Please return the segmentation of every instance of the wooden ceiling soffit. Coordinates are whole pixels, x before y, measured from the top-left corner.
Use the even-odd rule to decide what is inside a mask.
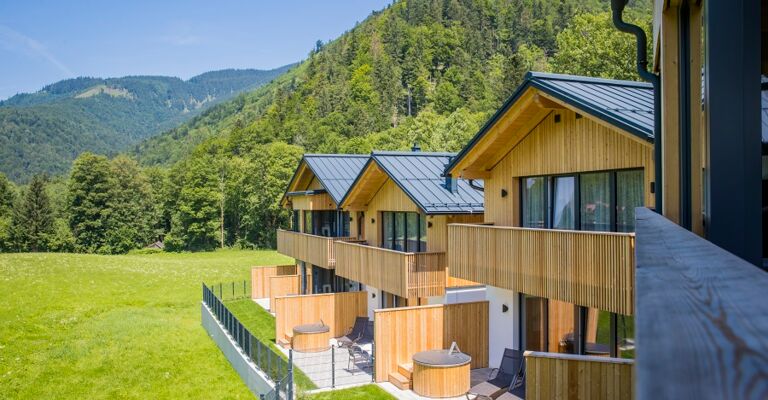
[[[460,172],[460,176],[469,179],[482,179],[488,177],[488,172],[518,143],[553,110],[566,108],[561,102],[545,96],[537,89],[530,87],[490,129],[459,165],[455,169]]]
[[[361,172],[361,176],[351,188],[347,197],[341,205],[343,209],[351,211],[364,211],[367,207],[367,205],[373,197],[378,191],[388,178],[387,174],[374,162],[371,162],[365,170]]]

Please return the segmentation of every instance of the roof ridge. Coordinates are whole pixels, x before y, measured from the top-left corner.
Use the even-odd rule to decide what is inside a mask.
[[[551,80],[572,81],[586,83],[591,83],[618,86],[645,88],[652,89],[652,85],[646,82],[623,80],[603,78],[576,75],[549,73],[543,72],[529,71],[525,80],[536,79]]]
[[[370,156],[366,154],[355,154],[333,153],[325,154],[321,153],[306,153],[302,156],[307,157],[328,157],[351,158],[366,158]]]
[[[394,156],[422,156],[445,157],[451,157],[457,155],[457,153],[449,152],[434,152],[412,151],[372,151],[371,156],[383,155]]]

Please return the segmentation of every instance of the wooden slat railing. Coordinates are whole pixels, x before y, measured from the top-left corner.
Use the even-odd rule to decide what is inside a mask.
[[[525,398],[535,400],[581,400],[604,399],[630,400],[634,399],[634,392],[633,381],[634,375],[633,368],[634,360],[628,359],[573,355],[568,354],[525,351],[526,365],[526,383]]]
[[[633,315],[634,277],[634,235],[625,233],[570,231],[460,224],[450,224],[448,230],[447,265],[452,276],[463,279],[533,295],[627,315]]]
[[[283,230],[277,229],[277,249],[280,253],[296,259],[297,260],[307,262],[320,267],[328,269],[335,269],[335,258],[333,242],[337,240],[352,240],[352,238],[342,237],[326,237],[297,232]]]
[[[765,298],[768,291],[768,273],[645,208],[637,208],[636,212],[637,256],[637,304],[635,328],[637,371],[637,399],[768,399],[768,303]]]
[[[445,253],[440,252],[432,253],[408,253],[354,243],[338,241],[335,243],[336,265],[336,274],[388,292],[404,298],[439,296],[445,294]]]

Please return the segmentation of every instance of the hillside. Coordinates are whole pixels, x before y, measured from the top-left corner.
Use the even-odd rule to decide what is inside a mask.
[[[115,154],[142,140],[157,134],[192,118],[211,106],[231,98],[242,92],[253,90],[288,70],[291,65],[271,70],[224,70],[205,73],[185,81],[178,78],[157,76],[134,76],[119,78],[80,78],[64,80],[47,86],[35,93],[16,95],[0,103],[0,170],[13,180],[23,182],[35,173],[61,174],[67,172],[72,160],[84,150],[107,154]]]
[[[277,141],[298,145],[311,152],[365,152],[373,148],[407,148],[416,139],[429,149],[457,150],[487,116],[497,108],[519,83],[527,70],[573,71],[557,58],[558,48],[557,37],[577,14],[590,13],[598,15],[610,25],[607,15],[609,3],[604,1],[550,0],[494,1],[460,0],[412,0],[396,2],[386,9],[375,13],[339,38],[312,51],[309,58],[297,68],[261,89],[215,107],[189,122],[142,143],[131,151],[145,164],[171,164],[189,155],[196,146],[211,137],[224,138],[236,152],[246,152],[255,145]],[[575,71],[616,77],[612,70],[627,68],[632,79],[632,55],[617,51],[622,65],[601,71]],[[650,0],[632,1],[630,12],[650,21]],[[625,35],[619,38],[633,47],[632,38]],[[611,36],[621,36],[609,25]],[[431,137],[438,130],[442,137]],[[597,62],[612,62],[611,57]]]

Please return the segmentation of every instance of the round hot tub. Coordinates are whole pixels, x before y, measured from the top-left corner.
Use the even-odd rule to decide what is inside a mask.
[[[457,352],[450,353],[449,350],[430,350],[414,354],[412,358],[413,363],[412,380],[414,393],[422,396],[442,398],[447,397],[454,397],[464,395],[470,387],[470,369],[471,357],[465,353]]]
[[[319,352],[327,350],[331,346],[329,345],[330,337],[330,330],[328,326],[319,323],[317,324],[307,324],[295,326],[293,329],[292,348],[294,351],[303,352]]]

